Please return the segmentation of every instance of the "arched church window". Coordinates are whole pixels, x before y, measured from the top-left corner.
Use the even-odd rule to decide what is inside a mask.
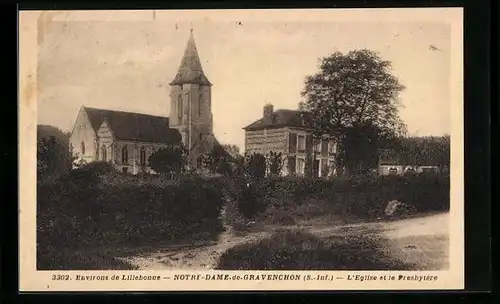
[[[183,109],[183,102],[182,95],[179,95],[177,103],[177,108],[178,118],[181,119],[182,119]]]
[[[202,168],[203,164],[203,159],[201,156],[197,158],[197,168]]]
[[[106,148],[103,144],[102,146],[101,149],[101,160],[103,161],[107,161],[107,153]]]
[[[124,146],[122,149],[122,163],[126,164],[127,162],[128,164],[128,151],[127,146]]]
[[[199,133],[199,140],[202,140],[202,133]]]
[[[146,152],[144,147],[141,147],[140,156],[140,164],[141,166],[145,166],[146,164]]]
[[[83,156],[85,153],[85,144],[82,140],[81,145],[81,152]]]

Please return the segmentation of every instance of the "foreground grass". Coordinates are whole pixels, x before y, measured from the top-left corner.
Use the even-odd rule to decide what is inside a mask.
[[[336,236],[323,239],[299,230],[293,231],[277,231],[270,237],[254,243],[237,245],[224,252],[219,259],[216,269],[223,270],[406,270],[415,269],[413,265],[403,263],[391,257],[386,251],[388,247],[384,239],[373,236],[360,235]]]
[[[90,254],[67,248],[57,248],[59,249],[45,250],[41,252],[38,252],[37,261],[37,269],[40,270],[136,270],[137,268],[130,264],[116,258],[111,255],[104,255],[96,253]]]

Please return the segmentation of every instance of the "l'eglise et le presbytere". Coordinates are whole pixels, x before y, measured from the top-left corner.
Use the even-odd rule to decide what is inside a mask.
[[[201,163],[200,156],[208,152],[216,145],[221,146],[213,134],[213,122],[211,92],[212,85],[204,73],[193,35],[192,29],[178,72],[170,85],[170,117],[164,117],[106,109],[99,109],[83,106],[79,110],[70,138],[71,149],[77,156],[79,162],[105,161],[114,164],[117,169],[125,173],[153,172],[149,166],[148,160],[150,155],[168,144],[182,141],[189,151],[188,160],[192,167],[199,167]],[[282,153],[284,157],[283,174],[304,174],[306,155],[314,149],[313,171],[319,176],[326,174],[331,175],[334,171],[334,157],[336,146],[333,142],[326,139],[314,142],[307,126],[309,119],[306,114],[293,110],[274,110],[271,104],[264,105],[263,117],[245,128],[245,151],[267,154],[271,151]]]

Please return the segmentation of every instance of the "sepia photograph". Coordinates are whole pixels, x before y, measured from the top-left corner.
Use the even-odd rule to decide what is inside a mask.
[[[347,281],[381,281],[380,272],[395,273],[391,280],[450,285],[459,283],[447,282],[451,272],[462,275],[463,201],[460,185],[461,164],[462,142],[460,114],[462,110],[461,65],[461,9],[431,9],[355,10],[309,10],[221,11],[42,11],[32,18],[32,48],[24,48],[33,64],[24,75],[29,89],[21,87],[30,119],[29,159],[32,200],[21,202],[29,228],[25,228],[30,273],[51,273],[43,287],[53,284],[101,283],[106,280],[128,281],[181,280],[186,273],[201,281],[222,279],[224,271],[241,271],[243,280],[258,280],[262,273],[277,272],[273,280],[334,281],[338,288]],[[116,271],[117,279],[112,279],[109,271]],[[156,274],[168,270],[170,275]]]

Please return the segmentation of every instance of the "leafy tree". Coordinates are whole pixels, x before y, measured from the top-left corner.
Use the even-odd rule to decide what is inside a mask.
[[[218,146],[214,146],[208,153],[202,156],[202,161],[204,166],[212,173],[217,173],[221,174],[226,175],[231,173],[230,161],[228,153],[224,149],[223,147]]]
[[[282,153],[278,152],[270,151],[269,155],[268,156],[268,166],[270,174],[276,175],[280,175],[281,174],[284,162],[284,158]]]
[[[369,170],[377,166],[380,155],[380,150],[384,148],[396,147],[397,139],[390,134],[386,134],[376,126],[368,123],[361,125],[356,125],[346,129],[344,141],[344,146],[346,151],[350,151],[345,156],[345,161],[346,167],[350,169],[352,173],[365,173]]]
[[[246,153],[244,161],[244,166],[245,174],[250,177],[256,179],[260,179],[265,177],[266,169],[266,159],[264,155],[257,153]]]
[[[149,158],[149,162],[152,169],[156,172],[163,174],[167,174],[172,177],[177,176],[185,172],[187,163],[187,149],[181,144],[168,144],[168,145],[158,150],[152,154]]]
[[[54,126],[50,125],[37,125],[37,140],[39,140],[43,138],[48,139],[52,137],[54,137],[58,143],[59,143],[64,146],[68,146],[69,148],[69,142],[70,134],[69,132],[65,132],[58,128]]]
[[[238,146],[237,145],[229,144],[226,144],[222,145],[223,149],[233,158],[240,158],[241,156],[240,150]]]
[[[450,135],[445,135],[440,137],[433,136],[423,137],[417,137],[417,136],[402,138],[400,142],[398,153],[400,162],[411,165],[434,165],[438,166],[442,169],[449,168],[450,162]]]
[[[73,162],[76,158],[68,145],[68,136],[56,127],[50,126],[38,126],[37,131],[37,174],[39,179],[49,178],[63,174],[71,170]],[[43,132],[48,130],[51,132]]]
[[[305,84],[302,94],[305,100],[300,103],[300,110],[311,113],[311,124],[316,135],[327,135],[338,142],[336,160],[337,168],[342,169],[346,164],[347,155],[353,153],[352,149],[357,150],[346,142],[352,140],[347,138],[349,133],[358,133],[367,125],[371,126],[386,138],[399,136],[405,134],[406,128],[398,114],[399,106],[398,95],[404,88],[391,73],[391,66],[390,62],[382,60],[377,53],[365,49],[351,51],[346,54],[337,52],[320,60],[319,67],[320,71],[314,75],[306,77]],[[368,132],[372,137],[374,132]]]
[[[304,168],[304,172],[306,177],[315,177],[314,172],[314,165],[313,167],[314,159],[314,154],[309,151],[307,151],[305,159]]]

